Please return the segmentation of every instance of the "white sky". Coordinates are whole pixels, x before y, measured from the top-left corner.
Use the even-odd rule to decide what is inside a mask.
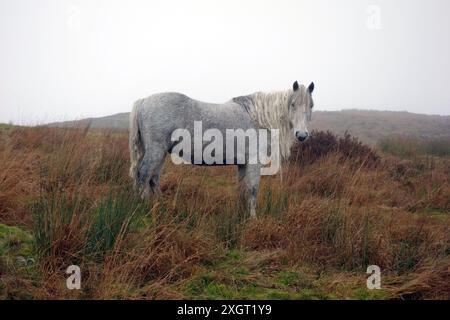
[[[129,111],[134,100],[160,91],[179,91],[202,101],[223,102],[232,97],[257,91],[270,91],[290,88],[295,79],[307,85],[312,80],[316,85],[315,99],[317,110],[336,110],[346,108],[364,108],[388,110],[405,110],[418,113],[450,115],[450,1],[446,0],[270,0],[175,1],[129,0],[0,0],[0,121],[26,124],[104,115]]]

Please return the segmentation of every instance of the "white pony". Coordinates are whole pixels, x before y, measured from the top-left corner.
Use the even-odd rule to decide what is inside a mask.
[[[280,154],[282,159],[287,159],[290,155],[291,146],[296,140],[303,141],[309,137],[308,124],[311,118],[313,103],[312,94],[314,90],[314,83],[310,84],[308,88],[295,82],[292,89],[284,91],[269,93],[258,92],[253,94],[234,98],[223,104],[214,104],[197,101],[179,93],[161,93],[136,101],[130,116],[130,126],[129,141],[131,165],[130,174],[136,187],[146,196],[151,192],[158,193],[159,189],[160,174],[166,155],[172,151],[180,141],[173,141],[172,134],[176,129],[183,129],[194,135],[194,122],[201,121],[204,130],[214,129],[226,135],[226,131],[230,129],[245,131],[249,129],[279,129],[279,136]],[[219,164],[233,164],[238,166],[238,178],[242,189],[241,196],[252,217],[256,217],[256,200],[259,186],[261,163],[231,163],[223,161]],[[224,151],[223,158],[228,158]],[[248,155],[248,148],[244,151]],[[206,165],[203,161],[200,165]]]

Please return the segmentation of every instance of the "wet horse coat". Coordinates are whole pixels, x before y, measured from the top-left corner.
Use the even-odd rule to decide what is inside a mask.
[[[234,98],[224,104],[215,104],[198,101],[179,93],[158,93],[147,98],[136,101],[130,116],[130,133],[129,140],[131,167],[129,172],[136,186],[141,189],[144,195],[159,192],[160,173],[166,156],[176,145],[179,141],[172,141],[172,133],[178,129],[185,129],[196,139],[194,133],[194,121],[201,121],[203,130],[216,129],[225,137],[227,129],[242,130],[263,128],[268,129],[278,129],[280,133],[280,151],[282,158],[287,158],[290,153],[290,148],[296,139],[303,140],[308,137],[307,123],[310,119],[313,103],[311,95],[314,89],[314,83],[307,88],[295,82],[292,90],[269,93],[263,93],[259,92],[251,95]],[[261,163],[248,163],[238,164],[238,179],[243,190],[242,194],[247,203],[251,216],[256,216],[256,201],[260,179]],[[248,160],[248,148],[245,152]],[[226,152],[222,155],[226,158]]]

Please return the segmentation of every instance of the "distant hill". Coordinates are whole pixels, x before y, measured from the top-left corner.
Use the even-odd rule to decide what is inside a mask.
[[[369,144],[374,144],[384,137],[396,135],[425,139],[450,138],[450,116],[429,115],[417,114],[405,112],[382,111],[362,110],[344,110],[329,112],[324,111],[314,113],[311,127],[315,129],[324,130],[329,130],[340,135],[344,134],[347,131],[361,140]]]
[[[72,127],[85,126],[90,125],[91,128],[102,129],[120,129],[124,130],[128,129],[129,123],[129,113],[120,113],[112,115],[103,117],[93,118],[87,118],[79,120],[61,122],[57,122],[49,124],[48,126],[57,127]]]
[[[311,129],[325,130],[329,130],[337,134],[342,135],[347,131],[364,142],[373,145],[382,138],[387,136],[398,135],[413,137],[423,139],[450,138],[450,116],[426,115],[403,112],[360,110],[344,110],[342,111],[317,111],[313,113],[313,120],[311,124]],[[129,113],[121,113],[105,117],[82,119],[83,120],[53,123],[49,126],[68,127],[90,125],[91,128],[104,129],[128,129],[128,119]]]

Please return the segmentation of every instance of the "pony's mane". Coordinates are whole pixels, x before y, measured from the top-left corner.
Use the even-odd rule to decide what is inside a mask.
[[[245,96],[233,98],[232,101],[241,105],[242,105],[259,127],[269,129],[278,129],[279,131],[281,157],[285,159],[289,158],[292,145],[296,141],[289,127],[289,107],[293,94],[293,90],[287,90],[285,91],[280,91],[267,93],[261,92],[257,92],[253,94]],[[301,90],[301,98],[306,97],[307,91],[303,85],[300,85],[299,90]]]

